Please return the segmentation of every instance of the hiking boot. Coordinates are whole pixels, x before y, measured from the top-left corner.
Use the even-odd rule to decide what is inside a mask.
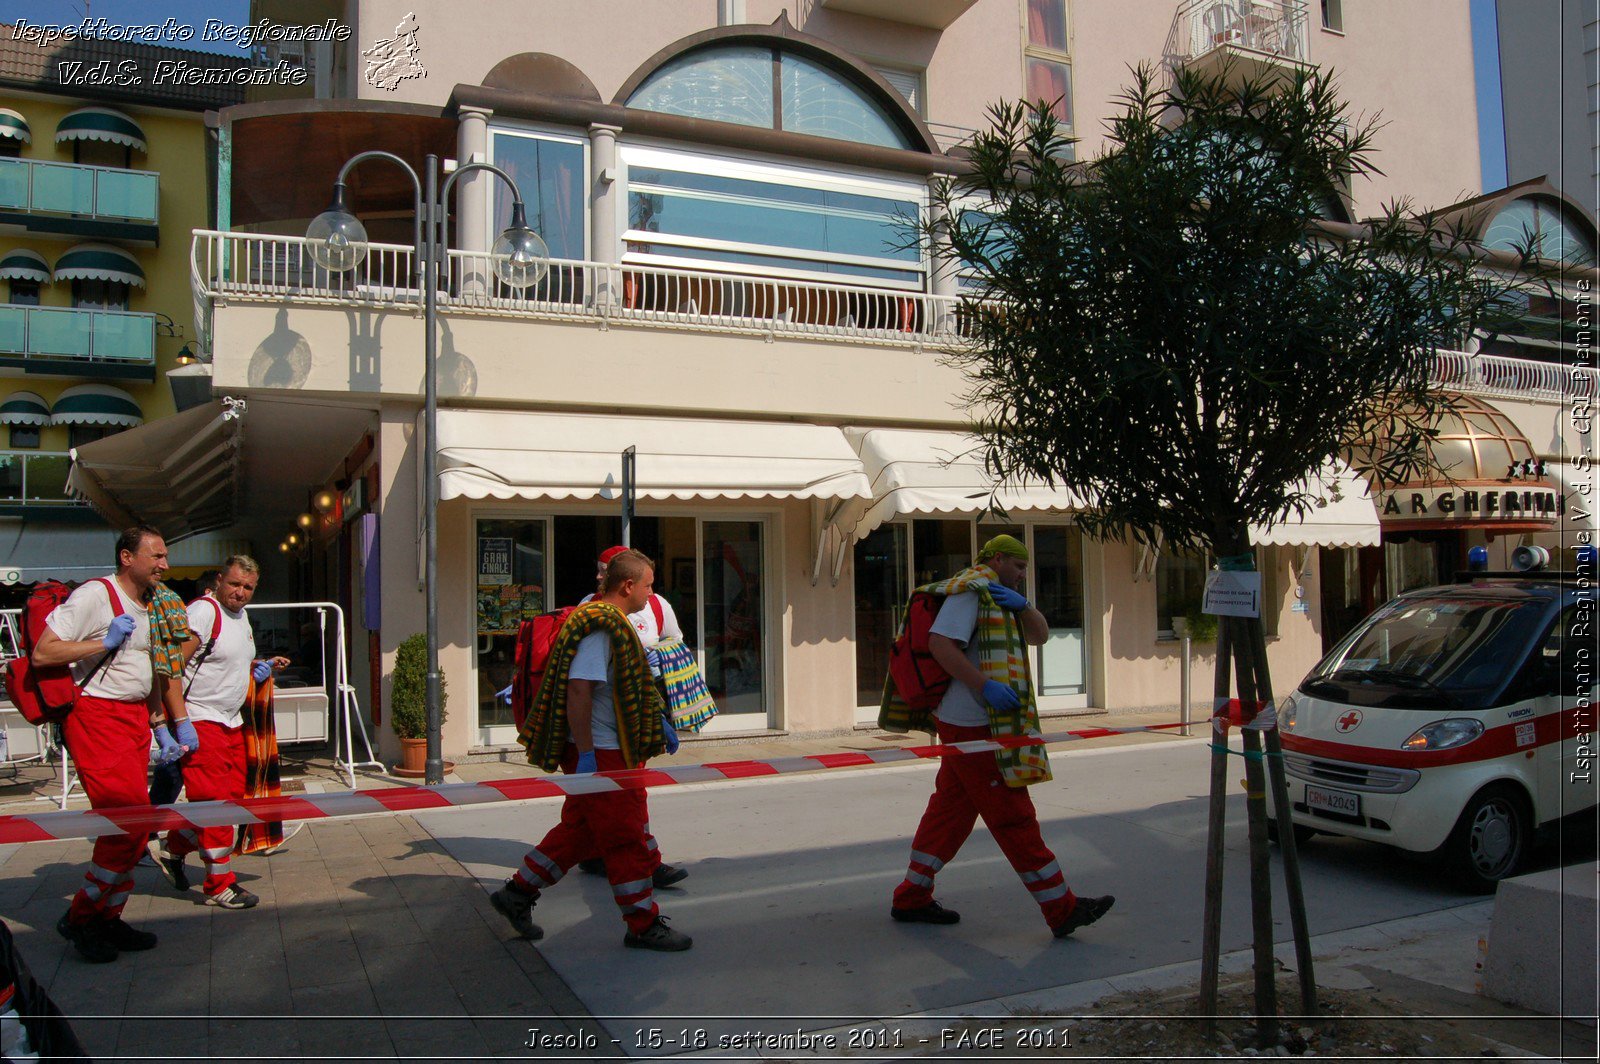
[[[630,930],[625,936],[624,943],[626,947],[668,952],[687,951],[692,945],[692,938],[669,927],[666,918],[657,916],[653,923],[642,932],[636,934]]]
[[[163,848],[150,853],[157,867],[172,886],[179,891],[186,891],[191,886],[187,873],[183,857],[173,855]]]
[[[902,922],[948,925],[958,923],[960,919],[959,913],[944,907],[934,900],[926,905],[914,908],[891,907],[891,915],[894,920]]]
[[[1079,897],[1072,911],[1062,923],[1051,928],[1053,935],[1058,938],[1067,936],[1077,929],[1094,923],[1111,909],[1115,900],[1112,895],[1094,897]]]
[[[593,858],[579,861],[577,867],[583,872],[594,875],[606,875],[606,870],[603,859],[599,858]]]
[[[84,959],[92,963],[104,963],[116,960],[119,952],[115,945],[108,941],[102,932],[103,925],[97,921],[75,924],[69,922],[69,914],[64,914],[57,923],[56,930],[70,942]]]
[[[207,896],[205,903],[226,909],[235,910],[253,908],[259,903],[260,897],[236,885],[232,884],[213,894]]]
[[[134,929],[119,916],[108,921],[101,922],[99,928],[102,938],[118,951],[127,952],[147,951],[156,947],[159,938],[153,933]]]
[[[520,936],[531,941],[539,940],[543,935],[543,929],[531,920],[531,911],[536,903],[537,898],[515,888],[512,880],[508,880],[504,886],[490,895],[491,903],[496,910],[504,915]]]
[[[678,866],[672,866],[664,863],[657,866],[652,874],[652,883],[655,888],[667,887],[682,881],[689,876],[687,870]]]

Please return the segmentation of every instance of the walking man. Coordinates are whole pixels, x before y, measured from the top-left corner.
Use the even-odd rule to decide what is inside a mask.
[[[628,617],[645,606],[654,588],[653,563],[639,551],[627,550],[611,559],[600,595],[569,614],[551,650],[544,678],[519,735],[532,764],[571,775],[636,768],[665,749],[665,706],[650,671],[647,655]],[[541,939],[543,930],[531,920],[531,911],[542,890],[555,885],[580,858],[597,848],[626,927],[625,947],[677,952],[691,948],[692,938],[669,927],[653,900],[652,872],[658,861],[646,843],[646,808],[643,790],[619,789],[566,797],[559,822],[524,858],[522,865],[490,900],[524,938]]]
[[[981,548],[976,564],[947,580],[917,589],[943,598],[928,635],[928,650],[952,680],[932,715],[939,739],[945,744],[1040,734],[1026,647],[1042,645],[1048,637],[1048,621],[1022,594],[1029,556],[1025,545],[1010,535],[997,535]],[[1063,937],[1099,919],[1113,906],[1113,897],[1078,897],[1071,891],[1054,856],[1044,842],[1027,786],[1052,778],[1042,744],[942,757],[933,794],[914,837],[908,870],[893,895],[891,916],[902,923],[955,924],[960,915],[933,900],[934,877],[956,855],[980,816],[1035,901],[1055,937]],[[926,712],[910,711],[891,680],[887,682],[878,724],[888,731],[930,730]]]
[[[51,613],[32,655],[34,666],[69,666],[81,691],[62,725],[63,737],[93,809],[146,805],[149,796],[146,777],[152,733],[150,718],[161,706],[152,696],[154,683],[148,602],[155,584],[168,567],[166,545],[159,531],[146,526],[134,526],[120,534],[116,548],[117,569],[113,576],[85,582]],[[158,936],[132,928],[120,917],[133,885],[132,871],[146,848],[146,834],[106,834],[96,838],[86,880],[56,927],[86,960],[97,963],[111,962],[122,952],[154,949]],[[199,746],[193,726],[186,721],[173,721],[173,734],[163,745]]]
[[[182,759],[183,783],[190,801],[243,799],[246,785],[246,755],[242,713],[252,679],[264,684],[274,670],[287,666],[288,658],[256,659],[252,627],[244,609],[253,598],[260,576],[259,564],[247,555],[235,555],[226,560],[214,589],[188,606],[188,621],[193,637],[185,649],[188,663],[183,680],[188,718],[199,736],[201,745]],[[235,827],[225,825],[167,832],[157,856],[158,867],[176,890],[187,890],[190,884],[183,858],[198,850],[207,872],[202,887],[208,904],[235,910],[257,906],[258,896],[238,885],[229,863],[235,840]]]

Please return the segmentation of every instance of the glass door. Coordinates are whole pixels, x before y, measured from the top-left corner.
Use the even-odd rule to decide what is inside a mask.
[[[1086,694],[1086,655],[1082,535],[1075,526],[1033,526],[1031,579],[1034,586],[1034,601],[1051,625],[1048,640],[1039,650],[1037,679],[1040,697]]]
[[[510,707],[493,696],[511,682],[516,636],[521,622],[547,610],[547,529],[545,520],[507,519],[479,519],[476,523],[474,567],[476,576],[475,631],[477,726],[481,745],[501,745],[515,742],[515,730]]]
[[[768,727],[766,606],[763,586],[764,526],[761,520],[704,520],[701,524],[701,554],[699,600],[704,639],[701,647],[704,677],[718,708],[718,714],[707,726],[707,731],[736,731]]]
[[[857,696],[857,723],[876,722],[893,642],[903,625],[909,591],[908,527],[902,524],[881,525],[854,547],[854,569]]]

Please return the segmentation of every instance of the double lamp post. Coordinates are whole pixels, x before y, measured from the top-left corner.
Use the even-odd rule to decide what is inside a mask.
[[[426,614],[426,784],[443,783],[441,736],[442,705],[438,654],[437,519],[439,492],[437,461],[437,298],[441,266],[448,244],[448,202],[456,179],[478,170],[494,174],[509,187],[513,200],[510,224],[496,239],[489,254],[495,276],[509,288],[521,290],[538,283],[548,270],[549,251],[544,241],[527,226],[524,204],[515,181],[499,167],[475,161],[459,167],[439,186],[438,156],[427,154],[422,178],[403,158],[385,151],[364,151],[347,160],[338,174],[330,207],[311,221],[307,233],[310,254],[319,267],[339,274],[356,268],[367,255],[369,240],[364,226],[345,205],[346,177],[355,166],[368,159],[384,159],[402,168],[413,182],[415,216],[414,241],[416,272],[424,297],[425,359],[424,433],[423,450],[425,496],[423,502]]]

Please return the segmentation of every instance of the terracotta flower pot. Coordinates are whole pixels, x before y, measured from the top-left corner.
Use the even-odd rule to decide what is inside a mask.
[[[401,758],[400,767],[409,772],[423,773],[425,769],[427,750],[427,738],[400,738]]]

